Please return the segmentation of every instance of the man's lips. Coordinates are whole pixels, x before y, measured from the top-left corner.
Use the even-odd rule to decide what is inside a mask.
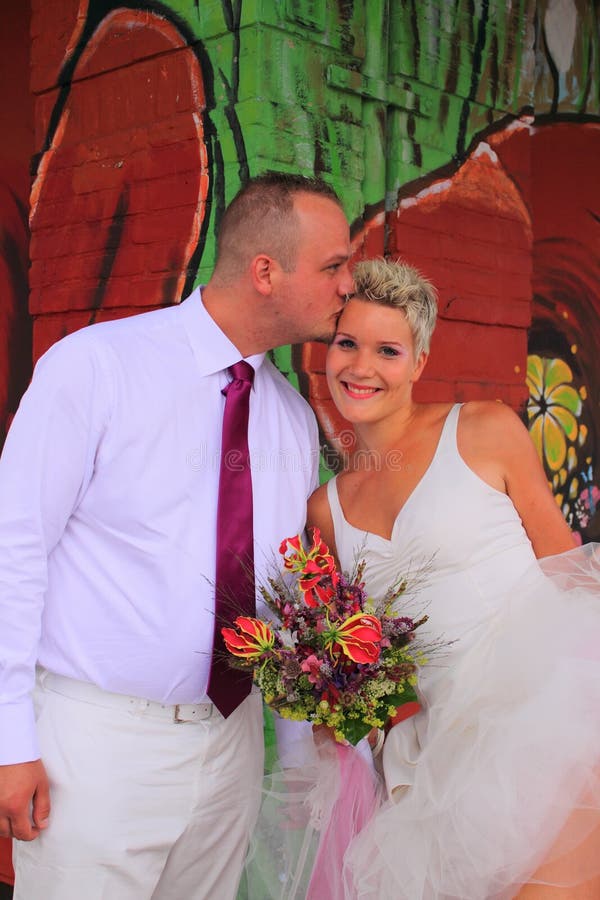
[[[367,399],[375,395],[381,389],[371,386],[360,385],[345,381],[340,381],[346,394],[354,399]]]

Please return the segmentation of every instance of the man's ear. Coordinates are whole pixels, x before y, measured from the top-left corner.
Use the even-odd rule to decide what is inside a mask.
[[[412,375],[410,379],[411,383],[416,383],[420,378],[424,369],[428,359],[428,355],[425,351],[421,351],[419,355],[413,371]]]
[[[276,273],[277,264],[275,260],[265,254],[259,254],[252,259],[250,266],[250,274],[253,286],[255,290],[264,296],[269,296],[273,290],[273,277]]]

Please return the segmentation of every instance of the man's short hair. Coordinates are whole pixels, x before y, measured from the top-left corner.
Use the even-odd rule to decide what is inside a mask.
[[[242,187],[226,209],[220,224],[217,240],[217,254],[215,274],[225,280],[229,280],[240,275],[258,253],[264,253],[276,260],[287,273],[295,270],[298,238],[298,218],[294,210],[294,195],[303,193],[321,196],[341,206],[340,200],[333,188],[319,178],[269,171],[250,180]]]

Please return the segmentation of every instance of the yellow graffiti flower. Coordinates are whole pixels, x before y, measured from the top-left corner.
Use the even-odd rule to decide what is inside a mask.
[[[566,462],[568,450],[567,441],[572,442],[577,440],[579,427],[577,419],[582,409],[582,400],[576,389],[572,386],[573,374],[567,363],[560,359],[548,359],[535,355],[529,355],[527,367],[527,380],[530,396],[528,405],[529,427],[530,433],[541,459],[545,461],[551,471],[558,472]],[[572,456],[569,460],[570,468],[573,464]]]

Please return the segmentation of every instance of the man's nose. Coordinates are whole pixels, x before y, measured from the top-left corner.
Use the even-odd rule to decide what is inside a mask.
[[[349,265],[346,263],[343,267],[340,280],[338,284],[338,293],[342,296],[352,295],[354,292],[354,284],[352,276],[350,272]]]

